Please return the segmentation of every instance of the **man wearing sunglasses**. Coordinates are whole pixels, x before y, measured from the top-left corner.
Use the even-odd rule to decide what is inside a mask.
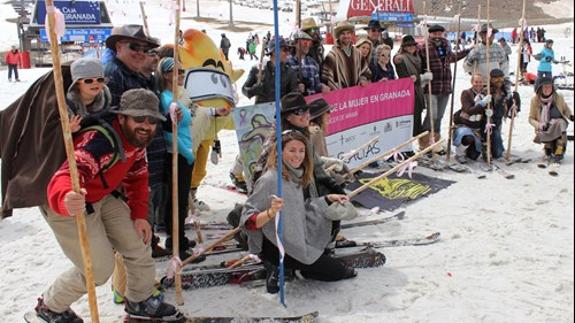
[[[309,56],[313,58],[321,67],[324,60],[324,55],[325,51],[322,43],[322,39],[319,27],[317,25],[314,18],[310,18],[306,18],[302,20],[301,26],[301,30],[309,35],[312,39],[312,43],[309,52]],[[320,79],[321,77],[321,68],[320,70]]]
[[[100,130],[88,130],[79,134],[75,141],[74,154],[82,187],[80,194],[72,191],[69,164],[65,161],[52,177],[47,190],[48,204],[40,207],[44,216],[65,254],[75,266],[61,274],[39,299],[36,308],[37,315],[49,322],[83,322],[71,309],[70,305],[82,297],[86,292],[82,258],[74,215],[86,213],[86,223],[96,285],[102,285],[108,280],[114,268],[114,250],[123,255],[127,271],[127,284],[125,311],[130,315],[170,321],[183,316],[173,306],[163,302],[161,293],[155,289],[155,264],[150,252],[151,228],[148,222],[148,175],[146,157],[146,148],[154,134],[158,121],[164,121],[165,117],[159,112],[159,100],[155,94],[145,89],[132,89],[123,94],[116,117],[112,124],[118,144],[115,148]],[[113,192],[123,186],[127,201],[117,198]],[[107,169],[103,167],[117,153],[121,158]]]
[[[122,94],[129,89],[142,88],[153,90],[153,88],[149,81],[144,75],[149,57],[150,50],[159,47],[157,40],[148,36],[141,25],[126,25],[114,28],[111,36],[106,39],[106,47],[115,51],[115,56],[105,67],[105,75],[109,80],[108,86],[112,95],[112,106],[116,106],[119,102]]]

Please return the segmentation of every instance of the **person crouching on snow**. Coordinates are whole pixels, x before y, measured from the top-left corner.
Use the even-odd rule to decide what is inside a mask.
[[[282,199],[273,195],[277,188],[277,153],[275,144],[271,147],[264,172],[256,182],[252,193],[248,198],[242,212],[240,223],[247,235],[250,253],[259,254],[263,259],[267,273],[266,286],[268,293],[275,293],[279,292],[278,281],[278,272],[279,254],[275,234],[275,215],[282,210],[283,231],[283,246],[285,250],[285,266],[290,269],[299,270],[304,277],[323,281],[335,281],[355,277],[357,274],[355,270],[324,252],[330,241],[332,230],[332,221],[327,218],[332,203],[350,204],[346,195],[338,194],[319,195],[316,189],[313,174],[313,158],[310,154],[309,141],[299,130],[285,130],[282,135],[283,186]]]
[[[563,158],[565,153],[567,142],[566,130],[568,125],[568,120],[574,122],[574,115],[566,103],[562,95],[558,93],[554,90],[552,78],[543,76],[540,80],[536,91],[536,95],[532,98],[530,106],[529,123],[535,128],[535,135],[534,142],[539,144],[544,143],[545,158],[550,161],[555,162],[560,162]]]
[[[71,63],[71,74],[73,82],[68,89],[66,97],[69,112],[71,116],[70,121],[71,131],[75,133],[81,129],[88,121],[87,119],[95,119],[108,113],[111,102],[111,95],[110,91],[106,85],[107,80],[104,76],[103,66],[97,58],[81,58]]]
[[[461,109],[454,114],[454,123],[456,127],[454,131],[453,144],[456,148],[456,153],[455,158],[460,163],[465,163],[467,158],[475,161],[481,154],[482,150],[481,135],[482,127],[485,121],[485,110],[488,104],[491,100],[491,96],[485,95],[483,79],[482,75],[477,73],[473,75],[471,79],[472,87],[466,90],[461,93]]]

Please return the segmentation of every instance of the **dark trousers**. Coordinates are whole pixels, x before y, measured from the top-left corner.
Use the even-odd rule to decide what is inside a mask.
[[[18,69],[18,65],[16,64],[8,64],[8,78],[11,79],[12,77],[12,70],[14,73],[15,79],[18,80],[19,80]]]
[[[346,272],[346,267],[342,262],[323,253],[313,264],[307,265],[298,261],[286,254],[284,260],[285,267],[294,270],[300,270],[302,275],[307,278],[322,281],[336,281],[349,278]],[[279,265],[279,251],[275,245],[265,238],[264,239],[262,250],[263,259],[275,265]]]
[[[188,166],[187,160],[179,154],[178,156],[178,218],[179,222],[178,233],[180,247],[184,247],[183,243],[185,234],[184,228],[185,218],[187,217],[188,205],[188,199],[193,168],[193,164]],[[168,161],[167,165],[169,165],[168,190],[169,193],[167,199],[165,216],[164,221],[166,225],[167,234],[171,239],[173,230],[172,229],[172,185],[171,181],[172,175],[172,153],[167,153]]]

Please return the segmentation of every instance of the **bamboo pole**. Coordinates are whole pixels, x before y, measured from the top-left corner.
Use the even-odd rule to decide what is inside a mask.
[[[480,40],[480,36],[481,18],[481,4],[478,4],[477,23],[477,29],[475,35],[475,39],[474,43],[476,49]],[[473,71],[473,75],[476,74],[477,66],[477,60],[474,61]]]
[[[517,64],[515,74],[515,80],[514,91],[516,92],[518,91],[519,77],[521,70],[521,59],[523,47],[523,41],[524,35],[523,31],[525,23],[526,5],[526,0],[523,0],[522,13],[520,28],[520,33],[518,49]],[[517,112],[517,102],[513,98],[513,103],[510,123],[509,128],[507,149],[505,158],[507,162],[510,162],[511,156],[512,137],[514,124],[514,120]]]
[[[349,171],[352,175],[359,171],[363,169],[373,162],[386,158],[402,149],[404,147],[412,143],[420,138],[425,136],[429,134],[429,131],[426,131],[416,136],[411,138],[405,142],[400,144],[389,150],[381,154],[380,154],[374,158],[365,162],[364,162],[355,168]]]
[[[144,32],[145,30],[146,35],[150,35],[149,28],[147,20],[147,16],[145,12],[144,3],[143,1],[140,1],[139,4],[140,9],[143,22]]]
[[[453,79],[452,86],[451,101],[449,115],[449,121],[448,134],[447,147],[446,160],[448,164],[450,162],[451,152],[451,145],[453,133],[453,115],[455,96],[455,89],[457,74],[457,69],[459,50],[459,46],[457,42],[460,41],[461,26],[460,21],[461,23],[461,0],[458,3],[458,16],[457,31],[456,40],[455,57]]]
[[[258,69],[257,79],[256,83],[260,83],[263,82],[264,65],[264,61],[265,49],[267,45],[271,40],[272,39],[267,39],[264,41],[262,41],[262,47],[260,53]],[[278,59],[277,57],[276,60]]]
[[[371,185],[382,179],[387,177],[400,168],[403,167],[431,150],[432,150],[437,146],[443,143],[446,139],[442,139],[437,142],[429,146],[423,150],[399,164],[382,174],[372,179],[367,183],[361,186],[348,194],[349,199],[350,199],[361,193]]]
[[[78,171],[74,153],[74,149],[70,126],[66,101],[64,93],[63,78],[61,69],[59,41],[55,30],[56,26],[54,0],[46,0],[46,11],[48,15],[48,24],[47,29],[50,41],[56,95],[67,159],[73,191],[80,194],[80,185]],[[93,323],[100,323],[99,317],[92,262],[87,232],[85,213],[74,214],[78,233],[82,257],[91,318]]]
[[[179,258],[180,252],[180,247],[179,242],[181,237],[179,237],[179,224],[178,183],[178,127],[177,120],[172,120],[172,197],[172,239],[173,257]],[[177,106],[178,95],[179,61],[178,49],[179,37],[180,15],[180,0],[176,0],[176,7],[174,41],[175,50],[173,55],[174,65],[172,75],[172,104]],[[175,277],[176,297],[176,302],[179,306],[184,304],[182,293],[182,289],[181,274],[180,270],[176,270]]]
[[[428,101],[427,114],[429,119],[430,125],[430,136],[429,143],[435,143],[435,135],[433,113],[434,110],[432,101],[432,90],[431,81],[427,84],[428,90]],[[427,35],[424,40],[425,49],[426,55],[426,66],[427,72],[431,72],[430,64],[429,51],[429,36]],[[427,20],[426,1],[423,1],[424,22],[427,29]],[[435,158],[435,151],[432,151],[433,158]]]
[[[487,6],[486,10],[487,20],[486,46],[486,61],[488,74],[487,77],[487,96],[491,95],[490,82],[490,70],[491,72],[490,55],[491,45],[492,29],[490,25],[490,0],[487,0]],[[487,164],[491,166],[491,129],[487,129]],[[491,124],[491,117],[492,111],[491,106],[491,102],[488,102],[486,111],[487,119],[487,124]]]
[[[216,241],[211,244],[207,247],[199,252],[189,257],[182,262],[181,268],[191,263],[200,256],[210,251],[217,246],[226,241],[232,238],[240,229],[241,228],[237,227],[228,231],[225,235]]]

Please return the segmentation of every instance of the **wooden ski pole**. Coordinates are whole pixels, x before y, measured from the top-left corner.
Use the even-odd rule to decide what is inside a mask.
[[[435,142],[435,136],[434,123],[435,123],[433,118],[434,114],[433,99],[431,81],[427,83],[428,93],[428,100],[427,113],[430,124],[430,136],[429,143],[431,144]],[[426,55],[426,66],[427,72],[431,73],[429,53],[429,37],[427,33],[424,39],[424,43]],[[423,5],[424,17],[425,28],[427,28],[427,20],[426,1],[423,1]],[[432,151],[433,158],[435,158],[435,151]]]
[[[461,27],[460,23],[461,21],[461,0],[458,3],[458,14],[457,31],[456,40],[455,57],[453,77],[451,99],[449,114],[449,121],[448,136],[447,145],[446,160],[448,164],[450,162],[451,152],[451,145],[453,133],[453,115],[455,96],[455,89],[457,74],[458,57],[459,53],[459,47],[457,43],[460,39]]]
[[[429,134],[429,131],[426,131],[416,136],[411,138],[405,142],[400,144],[389,150],[383,153],[378,155],[372,159],[365,162],[364,162],[355,168],[349,171],[352,175],[359,171],[363,169],[373,162],[386,158],[389,158],[389,156],[394,154],[400,150],[404,147],[419,139],[420,138],[425,136]]]
[[[149,28],[147,20],[147,18],[144,7],[144,2],[140,0],[139,5],[143,22],[143,24],[144,30],[147,35],[150,35]]]
[[[382,174],[372,179],[367,183],[361,186],[347,195],[350,199],[361,193],[371,185],[382,179],[387,177],[397,170],[411,162],[443,143],[446,139],[442,139],[437,142],[429,146],[423,150],[399,164]]]
[[[518,48],[517,64],[515,74],[514,92],[518,92],[519,77],[521,70],[521,58],[522,54],[523,42],[524,35],[523,30],[525,26],[525,18],[526,4],[526,0],[523,0],[522,10],[522,14],[520,26],[520,34]],[[507,149],[505,158],[507,162],[511,162],[511,150],[514,121],[517,111],[517,103],[513,97],[513,104],[511,114],[511,118],[509,126],[508,141]]]
[[[228,231],[225,235],[216,241],[211,244],[207,247],[199,252],[189,257],[182,262],[182,264],[181,268],[189,264],[199,257],[200,256],[210,251],[217,246],[226,241],[232,238],[236,233],[240,231],[240,227],[238,227]]]
[[[487,9],[486,7],[487,15],[487,22],[486,45],[486,54],[487,74],[487,95],[489,96],[491,95],[490,82],[490,72],[491,70],[490,57],[492,30],[490,23],[490,0],[487,0]],[[492,116],[491,102],[488,102],[486,111],[487,121],[487,129],[487,165],[491,166],[491,131],[491,114]]]
[[[266,41],[262,41],[262,47],[260,53],[257,78],[256,84],[257,83],[263,82],[264,64],[263,60],[264,62],[265,48],[266,48],[268,43],[272,40],[269,39],[264,40]]]
[[[179,224],[178,181],[178,120],[172,120],[172,197],[172,242],[173,258],[179,258],[180,254],[180,246],[179,242],[181,237],[179,235]],[[175,16],[174,48],[175,48],[173,56],[174,64],[172,75],[172,106],[177,109],[178,94],[179,62],[178,44],[179,38],[180,14],[180,0],[176,0]],[[182,292],[181,270],[176,270],[175,277],[175,281],[176,293],[175,297],[177,305],[183,305],[184,303]]]
[[[477,23],[475,34],[475,38],[474,43],[475,47],[473,48],[477,48],[477,46],[480,40],[481,17],[481,4],[478,4]],[[473,75],[475,75],[477,71],[477,60],[474,61],[473,71]]]
[[[64,91],[64,83],[61,68],[59,39],[56,33],[56,25],[54,0],[46,0],[46,11],[48,15],[48,22],[49,26],[46,26],[50,41],[56,95],[67,159],[73,191],[80,194],[80,185],[71,132],[67,106]],[[78,233],[82,257],[91,318],[92,322],[99,323],[99,315],[91,255],[86,226],[85,213],[74,214]]]

